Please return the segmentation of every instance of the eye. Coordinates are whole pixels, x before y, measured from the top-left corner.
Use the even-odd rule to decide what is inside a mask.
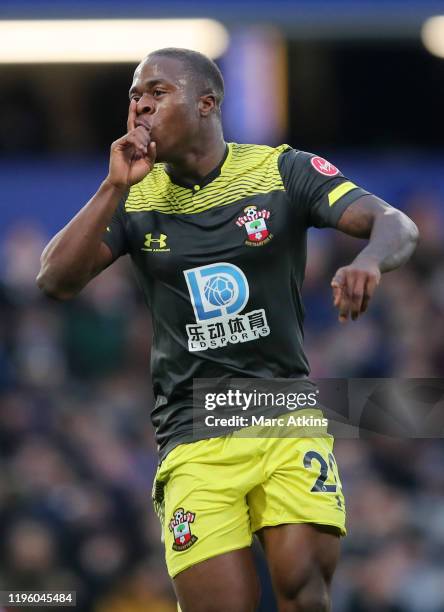
[[[140,96],[138,95],[131,95],[130,97],[130,101],[135,100],[136,102],[140,100]]]
[[[156,88],[153,92],[154,97],[158,97],[166,93],[166,92],[160,89]]]

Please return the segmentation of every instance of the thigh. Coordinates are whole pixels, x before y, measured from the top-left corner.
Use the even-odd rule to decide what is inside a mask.
[[[340,540],[338,528],[308,524],[290,524],[273,527],[266,527],[259,531],[258,535],[264,548],[269,567],[274,590],[280,611],[295,610],[330,610],[330,585],[339,558],[340,548]]]
[[[178,574],[174,579],[174,586],[180,606],[181,612],[254,612],[258,605],[260,593],[258,581],[251,548],[245,548],[217,556],[192,566]]]

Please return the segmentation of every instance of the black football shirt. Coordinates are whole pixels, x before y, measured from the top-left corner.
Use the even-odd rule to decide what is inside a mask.
[[[223,163],[198,185],[178,184],[166,171],[164,164],[157,164],[141,182],[133,186],[120,204],[103,238],[115,258],[129,253],[153,320],[153,342],[151,360],[155,404],[152,415],[161,461],[175,445],[192,440],[193,378],[302,378],[308,375],[309,367],[303,348],[303,308],[301,293],[306,261],[306,237],[308,227],[335,227],[344,210],[359,197],[368,193],[344,177],[337,168],[321,157],[284,146],[274,147],[229,143]]]

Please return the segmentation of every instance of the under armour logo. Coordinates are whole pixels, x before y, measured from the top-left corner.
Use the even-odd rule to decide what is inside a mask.
[[[160,233],[159,237],[155,237],[150,233],[146,233],[145,238],[144,247],[141,249],[144,251],[154,252],[161,251],[168,251],[171,249],[167,249],[167,235]]]

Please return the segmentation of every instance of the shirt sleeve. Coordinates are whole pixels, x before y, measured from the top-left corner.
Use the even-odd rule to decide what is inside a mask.
[[[120,202],[111,220],[102,237],[102,241],[110,248],[114,259],[115,259],[129,252],[129,246],[124,215],[124,207],[127,196],[127,194]]]
[[[289,149],[281,154],[279,161],[279,169],[288,195],[292,203],[306,220],[307,226],[324,227],[336,227],[341,216],[347,207],[360,197],[369,193],[345,177],[338,169],[325,159],[314,154],[293,149]]]

